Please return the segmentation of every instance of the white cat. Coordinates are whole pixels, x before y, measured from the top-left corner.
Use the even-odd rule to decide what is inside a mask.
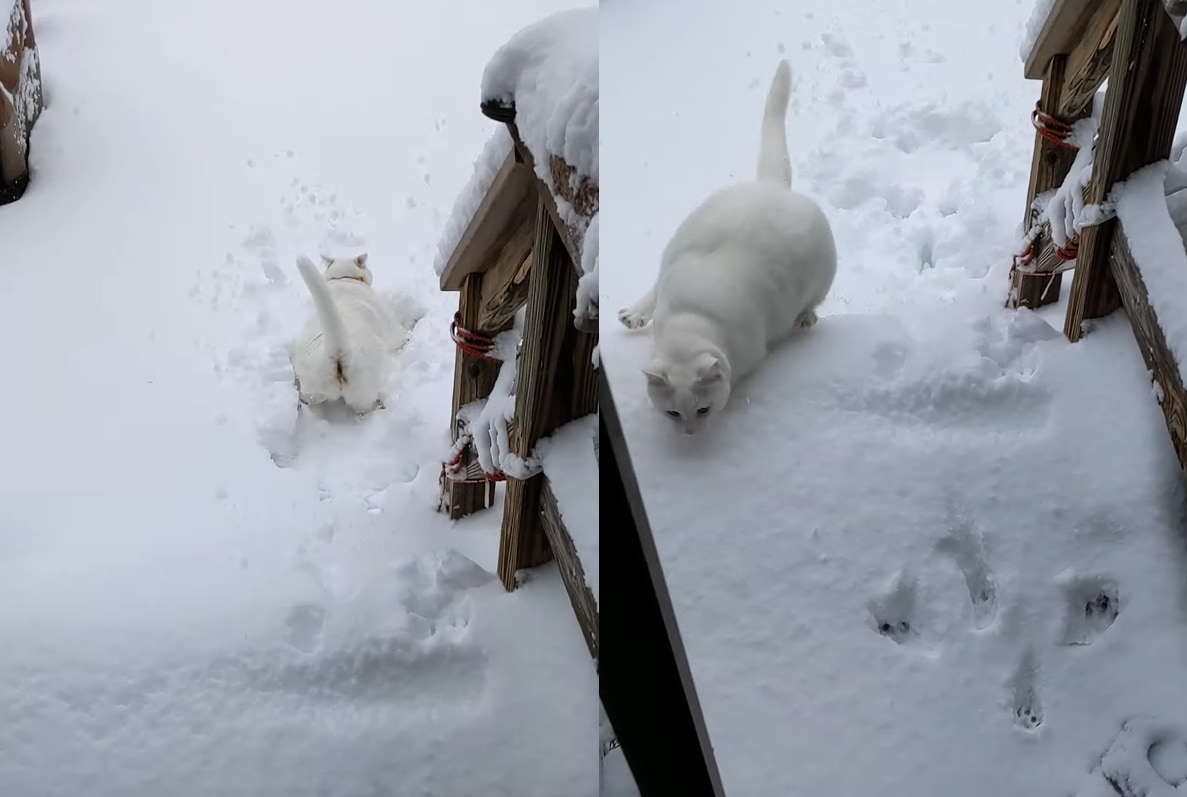
[[[634,304],[618,313],[621,323],[634,330],[653,320],[653,355],[644,369],[651,403],[675,421],[687,435],[700,432],[727,403],[733,385],[759,366],[774,345],[799,328],[808,328],[817,321],[815,310],[829,292],[836,272],[836,248],[830,226],[821,209],[810,199],[793,191],[785,125],[791,82],[790,66],[785,59],[778,66],[766,99],[756,180],[728,187],[712,194],[683,221],[664,250],[655,286]]]
[[[342,399],[346,405],[360,414],[382,407],[392,345],[392,320],[387,309],[372,288],[373,276],[367,265],[367,254],[355,258],[337,259],[322,256],[325,266],[324,274],[305,256],[297,257],[297,266],[313,298],[317,314],[308,321],[300,338],[292,344],[291,357],[301,402],[315,404]]]

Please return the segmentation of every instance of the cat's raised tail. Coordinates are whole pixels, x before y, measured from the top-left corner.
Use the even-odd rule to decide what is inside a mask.
[[[346,341],[345,332],[340,315],[329,292],[324,275],[307,256],[302,255],[297,257],[298,269],[311,294],[323,331],[323,337],[327,353],[331,359],[338,359],[344,354]]]
[[[778,63],[767,97],[762,124],[757,176],[758,181],[773,181],[787,187],[791,186],[791,168],[786,139],[786,119],[791,87],[791,70],[787,60],[783,59]]]

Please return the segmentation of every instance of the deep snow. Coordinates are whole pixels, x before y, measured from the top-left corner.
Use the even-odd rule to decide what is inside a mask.
[[[754,170],[763,97],[777,59],[790,58],[795,82],[788,122],[794,186],[820,201],[839,240],[839,276],[816,329],[777,352],[759,373],[736,388],[731,405],[703,438],[678,436],[648,402],[639,368],[647,355],[648,339],[606,320],[601,345],[728,795],[960,795],[968,797],[1096,795],[1101,777],[1089,774],[1130,717],[1146,714],[1181,727],[1187,720],[1187,630],[1182,478],[1144,365],[1124,316],[1106,318],[1076,345],[1062,339],[1062,305],[1037,312],[1004,310],[1010,260],[1019,238],[1034,136],[1029,117],[1040,86],[1024,80],[1017,52],[1033,2],[1006,3],[991,18],[940,0],[880,5],[854,0],[789,7],[773,0],[746,5],[718,2],[690,15],[674,0],[603,5],[601,76],[607,229],[601,302],[616,310],[634,301],[655,277],[660,252],[678,222],[709,192]],[[1123,741],[1136,771],[1143,750]],[[1179,768],[1157,761],[1173,783]]]
[[[454,525],[434,512],[440,462],[447,449],[454,349],[447,334],[457,295],[440,293],[431,266],[446,214],[471,173],[474,156],[496,128],[478,112],[480,79],[498,41],[567,4],[553,0],[418,7],[414,14],[357,0],[277,4],[259,0],[178,3],[41,0],[33,8],[48,105],[33,134],[33,180],[23,200],[0,209],[0,327],[10,379],[0,401],[0,598],[8,609],[0,615],[0,795],[334,795],[593,795],[598,787],[596,676],[558,575],[550,566],[512,595],[493,580],[501,505]],[[296,253],[369,254],[377,285],[415,327],[397,362],[388,408],[357,423],[297,414],[286,345],[313,307],[292,263]]]

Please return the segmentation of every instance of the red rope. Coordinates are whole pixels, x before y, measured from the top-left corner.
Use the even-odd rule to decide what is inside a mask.
[[[440,496],[438,506],[438,511],[442,511],[446,508],[447,496],[447,487],[449,483],[466,484],[486,484],[506,481],[506,475],[500,471],[493,473],[485,473],[480,477],[466,477],[460,475],[463,470],[466,450],[471,447],[472,439],[468,434],[463,434],[454,445],[454,453],[450,460],[443,461],[439,477]]]
[[[1079,149],[1076,145],[1067,141],[1073,131],[1072,126],[1042,111],[1041,101],[1036,103],[1031,115],[1031,121],[1038,134],[1049,142],[1073,150]]]
[[[484,473],[484,477],[470,478],[457,478],[456,474],[462,469],[465,452],[470,446],[468,439],[465,444],[459,447],[453,458],[443,463],[442,470],[442,479],[448,478],[452,483],[471,484],[491,482],[502,482],[506,480],[506,476],[500,470],[493,473]]]
[[[1061,261],[1068,261],[1076,259],[1078,252],[1079,233],[1069,240],[1066,247],[1055,247],[1054,251]]]
[[[495,362],[502,361],[498,357],[491,355],[495,345],[494,339],[468,330],[460,325],[460,313],[456,313],[450,325],[450,336],[459,349],[466,354],[477,358]]]

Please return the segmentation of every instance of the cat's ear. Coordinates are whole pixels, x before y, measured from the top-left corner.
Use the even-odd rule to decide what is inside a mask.
[[[368,253],[363,253],[354,258],[355,266],[362,267],[366,267],[368,257]]]
[[[710,356],[698,365],[697,374],[697,385],[703,386],[722,381],[725,375],[719,358]]]
[[[659,365],[653,363],[643,368],[642,372],[645,376],[649,385],[656,387],[668,387],[668,379]]]
[[[323,265],[328,266],[333,264],[334,260],[333,258],[321,253],[320,257],[323,263]]]

